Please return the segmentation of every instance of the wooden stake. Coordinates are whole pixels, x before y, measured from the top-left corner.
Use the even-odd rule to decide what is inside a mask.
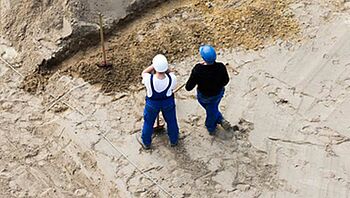
[[[103,23],[103,18],[102,13],[99,13],[100,29],[101,44],[102,48],[103,62],[100,66],[102,67],[106,67],[110,65],[108,63],[107,65],[107,60],[105,48],[104,36]]]

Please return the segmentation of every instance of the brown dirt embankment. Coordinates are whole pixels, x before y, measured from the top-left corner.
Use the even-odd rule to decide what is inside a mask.
[[[209,43],[213,45],[218,49],[241,47],[248,50],[260,50],[263,46],[279,39],[286,40],[296,40],[299,32],[299,25],[289,8],[291,1],[274,0],[270,1],[255,0],[245,1],[230,1],[218,0],[211,3],[195,0],[187,0],[189,1],[174,2],[161,6],[156,9],[168,9],[169,11],[162,14],[136,21],[123,30],[117,35],[110,39],[108,45],[108,53],[110,62],[113,63],[113,67],[108,69],[102,69],[95,66],[101,61],[101,54],[99,49],[74,58],[71,64],[65,67],[64,72],[73,75],[77,75],[92,83],[98,83],[102,84],[102,90],[106,92],[111,92],[125,90],[131,86],[136,85],[140,82],[140,73],[143,68],[151,63],[152,57],[158,53],[163,53],[172,61],[179,61],[188,56],[195,55],[200,44]],[[43,77],[35,75],[27,78],[24,88],[28,91],[36,90],[38,82]]]

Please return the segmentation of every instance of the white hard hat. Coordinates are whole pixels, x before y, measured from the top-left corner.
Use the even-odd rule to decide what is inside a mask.
[[[158,72],[166,72],[168,69],[168,63],[167,59],[164,55],[160,54],[159,54],[154,57],[152,62],[153,64],[154,69]]]

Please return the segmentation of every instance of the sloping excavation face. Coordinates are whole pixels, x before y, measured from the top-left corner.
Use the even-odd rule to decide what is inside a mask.
[[[8,47],[14,47],[19,54],[15,59],[9,60],[9,62],[19,67],[21,72],[27,75],[31,72],[42,75],[32,76],[33,80],[29,85],[25,87],[27,91],[32,92],[39,91],[43,86],[39,89],[37,89],[40,84],[46,84],[47,78],[40,78],[45,74],[53,72],[57,67],[61,63],[78,52],[83,51],[92,46],[99,44],[99,22],[98,17],[101,12],[104,17],[104,29],[107,36],[119,29],[124,25],[138,17],[149,9],[158,5],[167,0],[136,0],[132,1],[118,0],[75,0],[67,1],[63,0],[51,1],[15,1],[3,0],[0,4],[0,16],[1,20],[0,27],[0,43],[3,44],[3,39],[9,41]]]

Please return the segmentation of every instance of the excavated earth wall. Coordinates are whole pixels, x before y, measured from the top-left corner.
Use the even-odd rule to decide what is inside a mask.
[[[29,70],[50,67],[54,66],[78,51],[86,48],[99,42],[99,38],[98,13],[103,13],[105,21],[105,34],[110,34],[120,26],[142,14],[149,8],[153,7],[166,0],[135,0],[131,1],[125,0],[59,0],[55,1],[49,0],[42,0],[36,1],[26,0],[22,1],[6,0],[1,0],[0,8],[1,12],[0,33],[0,53],[5,52],[6,47],[14,47],[20,53],[15,60],[9,60],[14,64],[20,66],[25,66]],[[10,41],[10,46],[6,44]]]

